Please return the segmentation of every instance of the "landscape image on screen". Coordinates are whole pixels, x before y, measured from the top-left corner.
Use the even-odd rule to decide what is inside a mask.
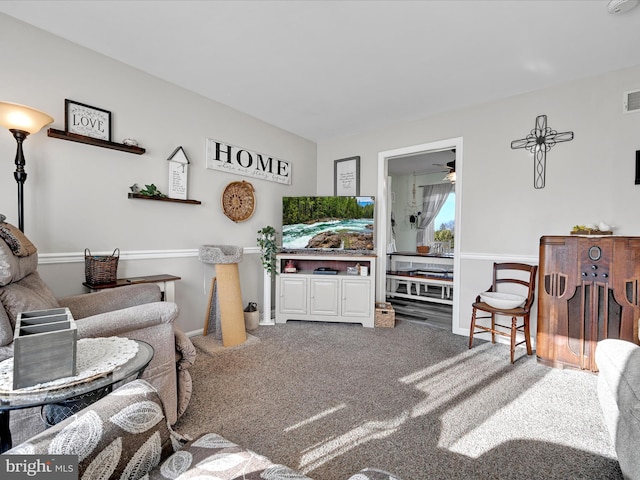
[[[283,217],[282,248],[291,250],[310,249],[374,250],[374,197],[368,196],[302,196],[300,197],[283,197]]]

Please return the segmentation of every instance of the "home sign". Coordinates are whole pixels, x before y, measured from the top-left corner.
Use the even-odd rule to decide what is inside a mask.
[[[206,167],[209,169],[219,170],[268,181],[289,185],[291,184],[291,164],[285,160],[279,159],[273,157],[262,153],[256,152],[221,141],[207,138],[206,143]]]

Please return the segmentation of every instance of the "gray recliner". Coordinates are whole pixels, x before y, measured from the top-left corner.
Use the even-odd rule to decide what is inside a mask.
[[[169,424],[174,424],[187,407],[191,394],[191,377],[188,370],[195,360],[195,348],[186,335],[173,325],[178,315],[178,306],[174,303],[161,301],[161,290],[155,285],[143,284],[107,289],[97,292],[56,299],[37,271],[38,258],[36,248],[16,227],[6,223],[0,223],[0,304],[0,361],[13,356],[13,335],[17,314],[21,312],[68,306],[76,322],[78,338],[120,336],[145,341],[154,347],[154,358],[142,376],[157,389],[162,400]],[[15,444],[45,428],[37,416],[39,411],[12,411],[11,418],[11,429]]]

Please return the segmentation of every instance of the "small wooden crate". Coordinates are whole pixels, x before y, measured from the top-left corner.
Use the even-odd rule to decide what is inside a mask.
[[[391,303],[385,302],[376,302],[375,316],[374,327],[389,327],[393,328],[395,325],[395,312]]]
[[[18,313],[14,338],[13,390],[31,386],[60,378],[77,375],[76,355],[77,337],[77,331],[75,322],[68,308],[57,308],[53,309]]]

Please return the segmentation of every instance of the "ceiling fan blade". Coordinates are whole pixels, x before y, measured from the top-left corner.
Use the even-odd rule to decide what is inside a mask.
[[[449,162],[446,164],[432,164],[435,166],[445,168],[451,171],[454,171],[455,169],[455,160],[450,162]],[[446,171],[448,170],[444,170],[442,171]]]

